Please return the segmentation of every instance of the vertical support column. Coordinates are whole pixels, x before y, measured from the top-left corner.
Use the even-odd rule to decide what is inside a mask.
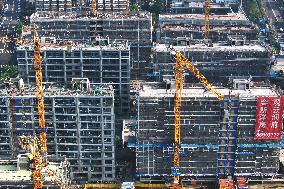
[[[78,158],[79,168],[80,172],[82,170],[81,155],[81,141],[80,143],[81,137],[81,132],[80,134],[81,128],[80,116],[79,105],[79,97],[74,97],[75,104],[76,108],[76,118],[77,132],[77,136],[78,152]]]
[[[67,76],[66,63],[66,52],[67,51],[63,50],[63,54],[64,66],[63,64],[64,68],[64,83],[67,83]]]
[[[5,97],[6,101],[7,113],[7,117],[8,121],[7,126],[9,125],[9,136],[12,136],[9,138],[10,142],[11,156],[16,157],[15,150],[15,145],[13,144],[14,142],[13,140],[15,136],[14,135],[13,129],[14,131],[13,122],[13,118],[12,114],[13,114],[12,110],[9,108],[13,108],[11,107],[16,105],[10,103],[11,98],[9,97]]]
[[[47,66],[48,62],[46,60],[46,51],[43,51],[43,62],[45,69],[45,81],[48,81],[48,67],[47,69],[48,65]]]
[[[26,80],[25,80],[28,84],[29,82],[29,74],[28,61],[28,57],[27,50],[25,50],[25,68]]]
[[[101,148],[101,157],[102,161],[101,159],[102,165],[102,178],[100,179],[105,180],[105,161],[104,154],[105,156],[104,145],[104,127],[105,119],[103,115],[104,115],[103,110],[103,98],[100,98],[101,115],[101,125],[100,123],[101,127],[101,145],[102,143]]]
[[[115,134],[115,120],[114,105],[114,96],[112,96],[111,115],[111,129],[113,132],[112,141],[111,145],[112,143],[112,152],[114,156],[114,160],[112,160],[112,178],[115,179],[115,164],[116,166],[115,161],[115,143],[114,139],[116,135]]]
[[[56,158],[58,161],[59,157],[58,151],[58,147],[57,140],[58,142],[57,131],[57,123],[55,113],[56,115],[55,108],[55,102],[54,98],[51,98],[52,102],[52,111],[53,115],[52,115],[54,130],[54,136],[55,152]]]
[[[120,103],[121,101],[120,106],[120,110],[122,113],[122,105],[124,101],[123,102],[122,95],[122,80],[121,65],[121,51],[119,51],[119,89]]]
[[[104,83],[103,82],[103,72],[102,65],[103,67],[102,63],[103,59],[102,61],[102,51],[99,51],[100,57],[99,61],[100,71],[100,84]]]
[[[80,77],[83,77],[83,56],[82,47],[80,50],[80,75],[81,73]]]

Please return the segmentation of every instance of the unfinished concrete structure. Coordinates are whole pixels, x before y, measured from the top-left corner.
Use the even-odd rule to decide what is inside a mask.
[[[58,88],[53,86],[49,83],[44,83],[44,93],[45,115],[47,131],[47,144],[49,159],[59,160],[65,157],[70,161],[71,175],[72,181],[83,182],[97,180],[114,180],[115,176],[115,161],[114,140],[115,130],[114,125],[115,121],[114,108],[114,95],[113,89],[110,85],[100,86],[90,85],[87,80],[79,79],[74,79],[72,83],[73,88]],[[18,136],[23,134],[32,135],[38,128],[38,120],[36,90],[30,85],[21,92],[15,87],[11,86],[0,91],[1,120],[0,125],[1,130],[0,145],[0,159],[14,158],[23,151],[19,146]]]
[[[83,44],[74,45],[71,47],[63,46],[58,43],[54,43],[54,46],[46,47],[42,47],[43,57],[43,82],[55,82],[63,85],[72,81],[72,78],[88,78],[91,83],[99,85],[106,84],[110,84],[114,87],[117,109],[122,112],[127,112],[129,108],[129,96],[130,74],[130,50],[127,44],[114,44],[106,46],[99,46]],[[33,59],[33,45],[25,45],[17,47],[18,72],[26,83],[35,83],[35,73]]]
[[[50,11],[67,12],[71,12],[72,10],[72,0],[36,0],[35,3],[36,7],[36,11],[40,11],[38,12],[45,11]]]
[[[227,83],[230,76],[252,76],[256,78],[256,80],[260,80],[266,77],[272,61],[270,51],[269,49],[258,44],[251,43],[247,44],[244,40],[232,40],[227,43],[213,43],[212,47],[202,44],[193,44],[187,47],[186,44],[171,47],[174,49],[182,52],[211,82],[223,82]],[[148,66],[149,70],[148,76],[156,77],[158,81],[166,80],[174,78],[174,73],[175,57],[170,54],[171,50],[168,45],[162,44],[157,44],[153,49],[153,62]],[[196,78],[189,73],[184,75],[187,82],[194,82]]]
[[[204,89],[201,85],[191,84],[185,84],[182,91],[181,114],[181,156],[180,165],[181,173],[183,178],[194,178],[198,180],[216,180],[217,172],[225,166],[220,163],[225,159],[230,160],[230,164],[225,165],[228,170],[235,176],[253,177],[251,179],[261,179],[270,178],[277,173],[279,163],[280,141],[271,140],[259,141],[254,141],[254,132],[256,120],[256,98],[259,96],[280,96],[279,91],[269,86],[252,84],[245,90],[240,88],[230,89],[222,87],[218,87],[215,89],[225,96],[230,95],[235,105],[232,124],[236,126],[231,128],[231,133],[235,133],[231,138],[233,142],[230,147],[230,151],[224,152],[224,145],[220,142],[221,134],[224,130],[222,109],[218,100],[211,92]],[[174,122],[175,88],[173,84],[169,86],[164,83],[146,83],[141,89],[139,94],[138,110],[139,108],[138,121],[137,146],[136,148],[137,172],[142,180],[160,177],[170,177],[173,160]]]
[[[18,155],[17,159],[9,160],[0,160],[0,175],[1,173],[0,182],[0,188],[9,189],[28,189],[33,188],[32,171],[30,165],[30,161],[27,156],[27,154]],[[49,162],[47,168],[55,173],[56,177],[51,176],[44,172],[45,179],[44,188],[57,189],[61,189],[61,187],[54,181],[60,179],[64,179],[63,183],[70,184],[69,164],[66,160],[61,162]]]
[[[98,18],[77,16],[76,14],[64,14],[60,15],[52,13],[39,13],[32,14],[31,19],[31,24],[36,24],[38,27],[37,31],[41,37],[55,37],[62,40],[71,40],[79,43],[86,42],[99,43],[99,38],[107,39],[108,43],[112,43],[118,41],[128,41],[130,46],[131,60],[131,78],[136,79],[146,79],[146,73],[144,69],[149,61],[149,53],[151,52],[152,42],[152,17],[151,13],[147,12],[98,12]]]
[[[198,40],[203,39],[204,27],[204,14],[193,8],[192,11],[194,12],[191,14],[164,14],[159,16],[159,27],[157,31],[157,41],[160,43],[165,43],[176,44],[178,38],[185,38],[192,40]],[[228,8],[216,9],[215,14],[210,16],[210,34],[209,38],[213,41],[222,41],[226,40],[228,35],[244,35],[249,40],[255,40],[258,33],[258,29],[252,22],[248,20],[244,14],[240,12],[236,13],[231,11],[232,10]],[[199,5],[201,10],[201,5]]]
[[[41,37],[55,37],[59,39],[63,39],[75,41],[90,41],[94,41],[99,36],[102,38],[109,39],[110,43],[119,40],[127,41],[131,44],[147,44],[151,44],[152,40],[152,20],[150,12],[109,12],[111,13],[98,12],[99,17],[86,17],[78,16],[75,14],[57,14],[50,12],[37,12],[32,15],[30,19],[32,24],[36,24],[38,27],[37,31]]]
[[[129,0],[98,0],[97,3],[97,8],[98,10],[107,11],[124,11],[129,10]]]
[[[171,4],[170,12],[173,14],[203,14],[204,12],[204,0],[203,1],[199,0],[195,1],[189,0],[181,0],[183,1],[177,0],[173,0]],[[226,4],[222,4],[221,6],[222,0],[218,0],[220,1],[216,2],[221,4],[211,3],[211,7],[210,12],[212,14],[226,14],[230,12],[232,12],[232,4],[238,4],[238,0],[233,0],[230,2],[226,2]]]

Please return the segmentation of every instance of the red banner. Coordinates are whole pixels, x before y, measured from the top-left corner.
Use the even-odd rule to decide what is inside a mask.
[[[277,140],[281,140],[282,128],[283,103],[283,98],[279,97],[258,97],[257,99],[256,118],[256,122],[254,139],[262,139]]]

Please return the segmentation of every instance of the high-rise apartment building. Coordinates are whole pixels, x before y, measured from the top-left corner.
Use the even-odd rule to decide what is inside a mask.
[[[54,86],[50,83],[44,83],[44,93],[45,115],[47,131],[47,137],[48,159],[60,160],[66,157],[70,161],[71,175],[72,182],[79,181],[83,182],[97,180],[114,180],[115,176],[115,159],[114,140],[115,130],[114,125],[115,121],[114,108],[114,98],[113,89],[109,84],[102,87],[89,84],[87,79],[75,79],[72,81],[74,88],[59,88]],[[19,145],[19,138],[23,133],[27,136],[32,136],[38,130],[38,112],[36,92],[35,87],[29,86],[20,92],[17,88],[1,89],[0,94],[1,119],[0,126],[1,130],[0,141],[0,158],[6,159],[9,158],[14,158],[20,153],[24,152]]]

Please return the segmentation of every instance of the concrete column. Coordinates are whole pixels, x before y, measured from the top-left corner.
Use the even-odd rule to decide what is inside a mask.
[[[101,143],[102,143],[101,147],[101,151],[102,167],[102,178],[100,179],[105,180],[105,163],[104,152],[105,154],[104,147],[104,126],[105,120],[103,114],[104,116],[103,109],[103,98],[100,98],[101,115]]]
[[[54,136],[55,152],[56,157],[57,161],[59,159],[58,148],[57,139],[58,141],[57,132],[56,120],[55,111],[55,101],[53,97],[52,100],[52,107],[53,117],[52,115],[53,122],[54,132]]]
[[[64,67],[64,82],[67,83],[67,75],[66,70],[67,72],[66,67],[66,52],[64,49],[63,53]]]
[[[102,51],[99,51],[100,55],[100,61],[99,59],[100,63],[100,82],[102,85],[103,82],[103,78],[102,80],[103,75],[102,71],[103,73],[102,66],[102,60],[103,62],[102,57]]]
[[[82,168],[82,164],[80,160],[81,160],[81,141],[80,143],[81,135],[80,133],[81,129],[80,115],[79,117],[80,113],[79,108],[79,101],[78,97],[74,97],[76,109],[76,118],[77,132],[77,136],[78,152],[79,168],[80,172]]]
[[[82,78],[83,76],[83,53],[81,52],[83,52],[81,48],[80,50],[80,73]]]

